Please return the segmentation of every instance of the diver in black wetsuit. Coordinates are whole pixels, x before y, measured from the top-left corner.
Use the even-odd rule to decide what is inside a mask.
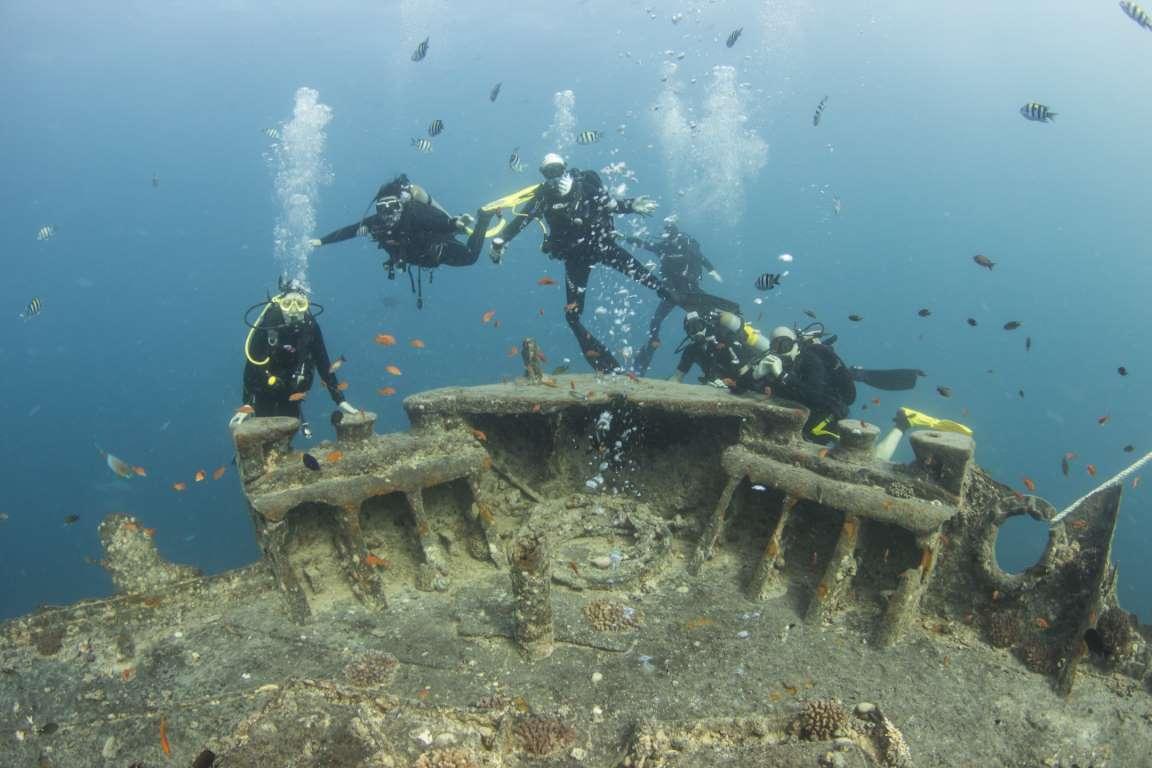
[[[623,236],[625,241],[656,254],[660,257],[660,272],[665,284],[682,295],[700,292],[700,279],[706,271],[716,282],[724,282],[713,265],[703,254],[699,242],[693,237],[681,232],[674,217],[664,219],[664,233],[658,241],[650,241],[631,236]],[[661,325],[676,304],[666,299],[662,299],[650,321],[648,342],[636,357],[634,370],[641,375],[645,374],[655,351],[660,345],[659,334]]]
[[[613,215],[631,213],[648,216],[656,209],[656,203],[647,197],[617,199],[608,194],[597,172],[568,168],[561,155],[550,153],[545,157],[540,169],[545,181],[523,211],[512,220],[501,237],[493,239],[492,260],[498,263],[502,258],[507,243],[534,219],[543,218],[549,230],[541,249],[551,257],[565,262],[566,294],[565,317],[590,365],[598,371],[609,372],[621,367],[610,351],[581,324],[586,289],[592,266],[598,264],[609,266],[647,287],[656,290],[662,298],[678,301],[675,290],[663,285],[659,279],[640,262],[615,242]]]
[[[251,329],[245,344],[246,362],[243,377],[243,403],[252,407],[254,416],[286,416],[301,419],[304,436],[311,437],[310,429],[302,414],[303,395],[307,394],[312,386],[314,373],[318,373],[330,396],[344,414],[355,414],[359,411],[346,401],[328,354],[320,328],[312,311],[308,296],[297,284],[282,284],[280,293],[263,304],[254,305],[248,312],[263,307],[255,322],[249,324]],[[240,411],[232,418],[231,426],[239,425],[250,414]]]
[[[396,269],[407,270],[410,265],[422,269],[433,269],[441,265],[461,267],[474,264],[480,253],[492,212],[478,211],[474,227],[466,244],[459,242],[455,235],[469,231],[474,222],[471,216],[452,217],[421,187],[410,182],[406,175],[402,174],[380,188],[373,202],[376,212],[357,223],[343,227],[311,242],[314,247],[340,242],[364,234],[371,236],[390,257],[384,264],[390,279],[394,279]],[[420,293],[423,289],[414,282],[413,289]],[[422,307],[422,295],[417,304]]]

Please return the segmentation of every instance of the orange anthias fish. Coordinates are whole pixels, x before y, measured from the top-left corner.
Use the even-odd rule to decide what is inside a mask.
[[[376,334],[375,342],[383,346],[392,346],[396,344],[396,338],[392,335],[384,333]]]
[[[1096,466],[1091,464],[1086,465],[1086,469],[1088,473],[1091,477],[1096,477],[1097,472]]]
[[[385,371],[394,376],[401,376],[402,372],[400,368],[395,365],[389,365],[385,367]]]
[[[212,478],[214,481],[219,480],[226,474],[227,470],[227,466],[219,466],[212,474]]]
[[[1025,476],[1022,479],[1024,485],[1029,492],[1034,492],[1036,487],[1035,482],[1029,477]]]
[[[206,471],[201,469],[195,472],[194,478],[195,482],[201,482],[205,480],[207,476]]]
[[[294,392],[289,396],[288,400],[291,402],[298,402],[304,400],[307,396],[307,392]]]
[[[425,342],[420,339],[412,339],[409,343],[412,348],[419,349],[424,349],[426,346]]]
[[[553,286],[557,284],[556,280],[547,276],[545,276],[540,278],[537,282],[538,285],[543,286]]]
[[[254,407],[248,404],[245,404],[236,409],[235,413],[242,413],[250,415],[254,413],[255,411]]]
[[[145,468],[138,466],[133,466],[132,470],[135,475],[141,477],[147,477],[147,472]]]
[[[486,433],[478,429],[471,429],[470,431],[474,438],[483,443],[487,441]]]
[[[397,390],[393,387],[382,387],[377,390],[378,394],[382,396],[390,396],[395,395]]]
[[[335,463],[343,459],[343,453],[338,450],[333,450],[328,453],[325,457],[327,461],[331,463]]]
[[[377,568],[383,568],[387,569],[391,563],[386,559],[382,558],[372,553],[367,553],[364,558],[364,564],[370,567]]]
[[[159,725],[159,735],[161,748],[166,756],[171,756],[171,748],[167,734],[167,725],[166,718],[161,717]]]
[[[177,482],[172,485],[173,490],[177,492],[184,492],[187,488],[187,484],[183,482]]]
[[[496,313],[496,310],[489,310],[484,312],[481,318],[482,323],[486,324],[492,321]]]
[[[342,392],[347,390],[350,384],[346,381],[342,381],[337,384],[337,390]]]
[[[510,357],[515,357],[519,355],[519,349],[515,346],[511,346],[508,351],[507,356]]]

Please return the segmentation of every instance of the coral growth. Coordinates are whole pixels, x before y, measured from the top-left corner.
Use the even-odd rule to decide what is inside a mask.
[[[557,717],[528,717],[518,721],[513,730],[520,743],[521,748],[525,753],[535,756],[544,756],[573,743],[576,735],[575,730]]]
[[[399,662],[396,657],[388,653],[372,652],[364,655],[347,665],[344,670],[345,677],[353,685],[359,687],[372,687],[381,685],[387,682],[398,666]]]
[[[847,731],[849,717],[839,701],[834,699],[820,699],[806,702],[804,711],[799,715],[794,725],[794,729],[803,741],[826,741],[844,735]]]
[[[423,754],[413,763],[412,768],[479,768],[479,764],[469,750],[459,748],[437,749]]]
[[[1098,621],[1096,628],[1100,635],[1101,641],[1107,654],[1115,656],[1122,656],[1127,654],[1131,649],[1133,638],[1133,631],[1129,614],[1118,607],[1112,607],[1103,612]]]
[[[596,631],[622,631],[640,627],[644,618],[637,609],[607,600],[598,600],[587,603],[583,608],[583,613],[586,620]]]
[[[65,626],[46,624],[32,629],[31,640],[40,655],[53,656],[61,650],[65,633]]]
[[[1055,671],[1055,660],[1053,652],[1043,640],[1032,638],[1024,642],[1017,650],[1018,658],[1028,669],[1039,674],[1049,674]]]
[[[900,731],[873,703],[859,703],[855,709],[856,720],[851,724],[853,730],[870,741],[880,765],[886,768],[910,768],[912,764],[911,753]]]
[[[990,614],[985,623],[985,635],[989,644],[996,648],[1009,648],[1017,644],[1021,638],[1021,622],[1020,617],[1017,613],[1009,611],[1000,611]]]

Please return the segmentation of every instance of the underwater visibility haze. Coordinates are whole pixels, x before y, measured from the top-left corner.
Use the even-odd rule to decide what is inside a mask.
[[[4,492],[0,500],[0,618],[110,592],[96,530],[105,514],[127,511],[151,528],[162,555],[213,574],[259,558],[226,424],[241,403],[246,308],[264,301],[282,277],[300,280],[324,309],[319,321],[351,405],[379,413],[378,432],[407,428],[401,398],[434,387],[491,383],[520,375],[519,341],[531,335],[554,366],[591,371],[564,320],[564,266],[541,253],[535,224],[509,246],[503,260],[425,272],[420,309],[405,273],[388,280],[382,251],[367,237],[314,249],[309,241],[364,217],[380,185],[404,172],[455,216],[541,180],[536,168],[548,151],[600,174],[614,196],[651,196],[659,205],[652,217],[619,216],[616,226],[629,236],[657,238],[666,216],[698,240],[723,282],[704,277],[703,288],[740,303],[745,319],[762,329],[822,320],[851,366],[921,369],[925,375],[909,393],[860,389],[851,414],[886,428],[900,405],[972,427],[979,461],[993,476],[1062,508],[1152,450],[1148,211],[1152,209],[1152,155],[1145,148],[1152,107],[1146,93],[1152,34],[1113,2],[972,2],[956,6],[890,1],[460,3],[441,0],[363,3],[38,3],[10,0],[0,7],[0,248],[7,264],[0,290]],[[583,321],[626,367],[645,343],[656,293],[603,266],[592,269]],[[1138,471],[1127,477],[1114,552],[1123,607],[1152,618],[1152,510]],[[999,552],[1005,566],[1020,571],[1039,556],[1047,528],[1026,518],[1006,525]],[[648,376],[667,378],[675,369],[683,312],[667,318]],[[331,436],[326,394],[317,384],[306,406],[317,441]]]

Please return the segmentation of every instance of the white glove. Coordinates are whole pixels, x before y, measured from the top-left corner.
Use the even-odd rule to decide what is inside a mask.
[[[641,195],[635,198],[632,203],[632,208],[634,212],[640,215],[647,216],[651,215],[658,207],[658,203],[654,200],[646,196]]]
[[[309,240],[309,245],[314,248],[321,247],[324,243],[319,239],[314,238]]]
[[[720,283],[724,282],[721,276],[716,270],[712,270],[708,273],[716,282]]]
[[[490,256],[491,261],[495,264],[501,263],[506,249],[506,244],[503,238],[495,237],[492,241]]]
[[[344,413],[348,415],[356,415],[361,412],[346,401],[339,403],[339,409]]]
[[[246,412],[236,412],[229,422],[229,429],[235,429],[247,419],[250,414]]]
[[[455,224],[458,229],[462,231],[466,231],[474,225],[474,218],[469,214],[465,213],[455,218]]]
[[[767,354],[758,361],[753,370],[753,376],[755,380],[770,379],[775,380],[781,377],[783,373],[783,363],[780,357],[774,354]]]

